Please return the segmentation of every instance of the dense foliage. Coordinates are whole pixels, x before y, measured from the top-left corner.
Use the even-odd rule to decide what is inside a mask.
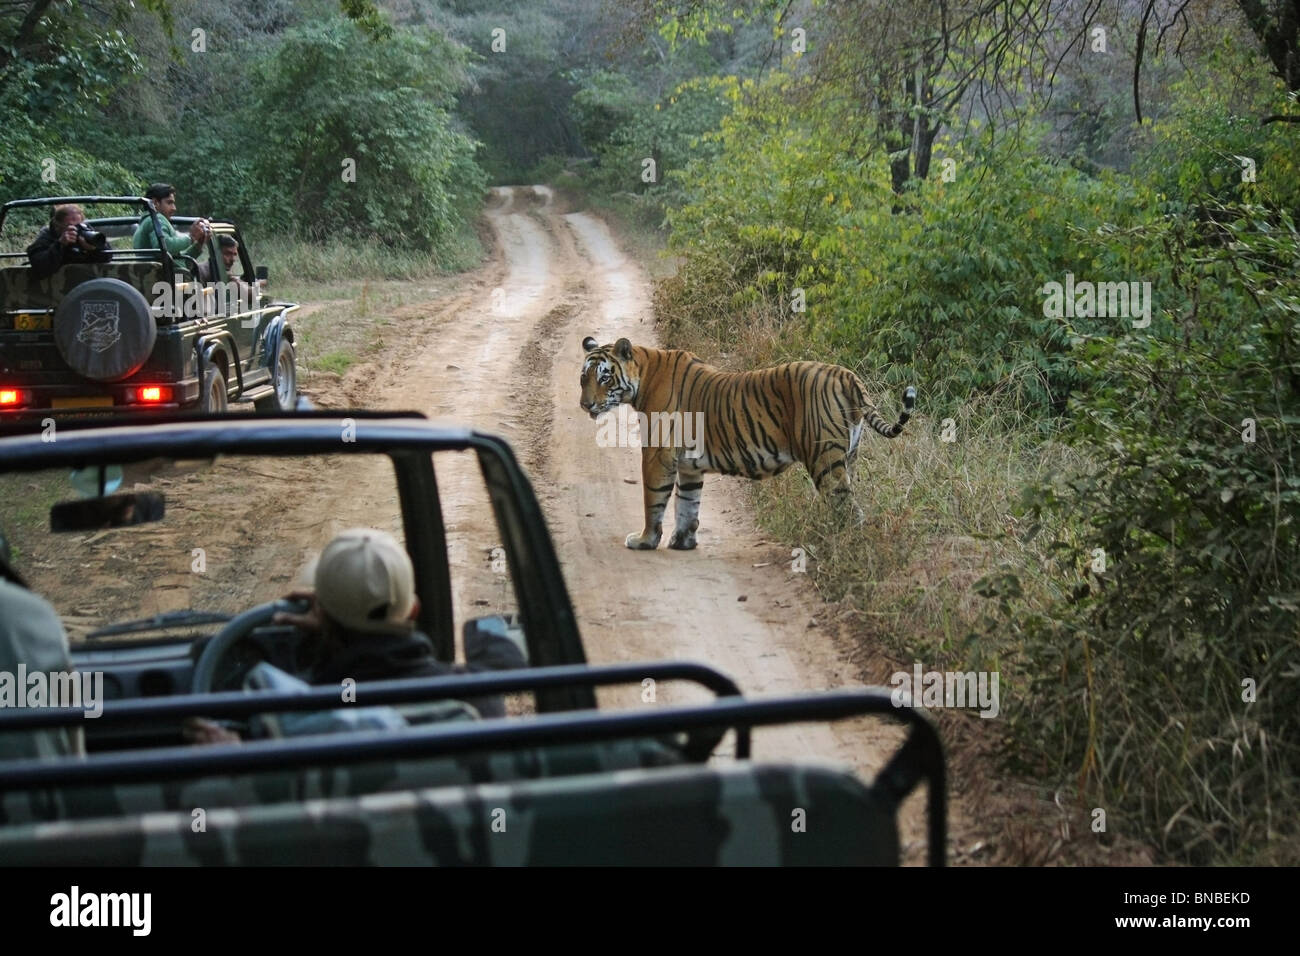
[[[441,38],[400,30],[379,44],[345,21],[337,20],[291,31],[254,74],[249,133],[263,147],[253,153],[252,170],[260,189],[271,194],[269,214],[280,220],[296,220],[299,229],[315,239],[343,230],[374,236],[393,243],[434,248],[476,209],[485,181],[474,161],[474,143],[453,128],[449,108],[460,79],[461,52]]]
[[[1124,230],[1153,216],[1151,197],[1136,184],[1111,174],[1089,176],[1039,151],[1029,139],[947,146],[951,178],[933,177],[916,185],[906,198],[906,214],[896,214],[883,157],[859,158],[842,133],[846,119],[830,107],[799,113],[772,108],[762,96],[722,124],[720,161],[699,160],[683,175],[685,203],[671,215],[673,248],[686,259],[673,296],[663,300],[671,321],[705,326],[725,341],[744,306],[760,300],[785,305],[784,325],[791,355],[829,357],[850,367],[885,370],[890,381],[925,383],[928,406],[935,415],[979,391],[1013,390],[1023,404],[1060,411],[1079,378],[1062,319],[1044,314],[1043,284],[1077,273],[1078,279],[1142,281],[1151,263],[1136,260],[1122,242],[1086,249],[1077,238],[1102,228]],[[1122,320],[1098,318],[1084,327],[1100,332]]]
[[[894,117],[860,84],[869,67],[841,45],[832,71],[806,70],[791,56],[769,77],[730,85],[732,109],[693,145],[690,163],[668,175],[669,243],[681,266],[657,291],[657,305],[670,337],[724,361],[816,357],[854,366],[874,381],[917,382],[931,430],[959,421],[986,454],[990,415],[1009,450],[1043,435],[1042,453],[1070,444],[1069,467],[1040,480],[1032,451],[968,493],[996,499],[1021,471],[1022,509],[1002,516],[999,554],[1016,556],[974,588],[990,600],[982,614],[952,613],[970,629],[958,661],[949,614],[940,632],[897,634],[907,652],[1003,671],[1008,697],[1005,748],[1014,766],[1076,793],[1082,807],[1105,809],[1110,833],[1139,835],[1185,861],[1295,860],[1300,833],[1284,809],[1294,804],[1300,771],[1295,676],[1300,643],[1300,483],[1294,453],[1300,414],[1300,246],[1294,226],[1300,182],[1296,94],[1231,10],[1216,8],[1177,70],[1168,56],[1146,62],[1147,76],[1183,77],[1141,92],[1148,123],[1125,130],[1123,69],[1070,63],[1066,102],[1040,103],[1023,91],[1012,112],[973,102],[969,117],[929,115],[947,125],[922,163],[901,162]],[[840,581],[837,593],[882,593],[880,555],[928,561],[894,543],[901,522],[909,539],[943,523],[871,488],[863,493],[882,526],[876,547],[836,546],[837,533],[803,530],[793,543],[821,542],[822,576]],[[1049,284],[1118,283],[1147,292],[1141,311],[1068,315],[1048,308]],[[940,475],[960,454],[924,435],[916,471]],[[872,555],[855,588],[837,554],[859,559]],[[1084,103],[1107,104],[1082,125],[1070,114]],[[615,124],[610,148],[641,122],[640,117]],[[951,476],[953,492],[970,482],[970,466]],[[797,526],[777,504],[774,527]],[[894,572],[911,581],[918,568],[904,564]]]
[[[6,118],[6,135],[0,143],[0,187],[8,196],[87,192],[140,194],[148,182],[167,181],[177,186],[181,213],[231,216],[250,228],[314,238],[349,235],[443,254],[475,217],[485,184],[472,137],[454,111],[456,96],[468,81],[466,50],[437,31],[393,27],[368,3],[343,4],[351,19],[324,3],[247,5],[247,10],[213,10],[179,0],[150,7],[167,15],[115,13],[122,25],[57,54],[39,45],[7,65],[0,107]],[[65,28],[103,31],[109,24],[75,5],[71,13],[45,26],[52,40]],[[105,124],[95,111],[104,109],[115,121]]]
[[[1054,558],[1046,605],[1022,601],[1026,571],[1005,570],[982,585],[1002,610],[991,632],[1015,657],[1032,705],[1012,710],[1012,728],[1026,746],[1020,756],[1055,774],[1076,775],[1091,796],[1191,860],[1244,859],[1274,838],[1291,841],[1295,833],[1273,815],[1294,802],[1300,767],[1300,703],[1294,678],[1300,645],[1300,480],[1296,470],[1296,426],[1300,424],[1300,236],[1291,220],[1257,207],[1217,207],[1199,221],[1175,219],[1155,231],[1168,257],[1157,283],[1173,301],[1171,335],[1086,336],[1077,349],[1080,362],[1105,384],[1073,402],[1069,434],[1091,466],[1027,489],[1028,510]]]

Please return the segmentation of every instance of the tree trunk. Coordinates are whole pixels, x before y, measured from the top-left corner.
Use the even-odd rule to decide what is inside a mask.
[[[1238,0],[1238,5],[1275,69],[1276,75],[1282,79],[1291,93],[1300,90],[1300,0],[1276,0],[1266,7],[1264,0]]]
[[[906,105],[899,112],[896,133],[888,137],[886,145],[891,154],[902,153],[890,162],[891,184],[895,194],[901,194],[910,179],[927,179],[931,163],[933,142],[938,132],[938,126],[932,126],[924,110],[933,93],[932,82],[926,71],[926,63],[918,62],[914,67],[910,76],[904,83]]]
[[[52,4],[53,0],[36,0],[26,14],[15,35],[7,44],[0,44],[0,70],[6,68],[14,55],[21,55],[24,49],[34,36],[37,25]]]

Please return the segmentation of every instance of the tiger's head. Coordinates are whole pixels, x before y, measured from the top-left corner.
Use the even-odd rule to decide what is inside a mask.
[[[630,340],[621,337],[613,346],[600,346],[593,337],[587,337],[582,342],[586,355],[581,375],[581,406],[594,420],[602,413],[614,410],[620,403],[631,403],[635,400],[639,384],[639,371]]]

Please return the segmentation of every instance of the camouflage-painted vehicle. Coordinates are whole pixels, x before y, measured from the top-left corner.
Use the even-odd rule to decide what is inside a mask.
[[[86,219],[85,226],[107,238],[113,255],[109,263],[67,263],[48,277],[37,277],[23,251],[0,252],[0,418],[81,416],[112,412],[150,416],[190,409],[211,413],[225,412],[229,402],[252,402],[259,411],[291,411],[297,404],[295,340],[290,318],[297,304],[273,301],[265,292],[266,267],[254,267],[245,242],[233,222],[212,221],[203,263],[191,255],[173,256],[163,248],[132,249],[132,237],[143,215],[151,219],[155,233],[160,233],[159,216],[146,199],[133,197],[78,196],[14,200],[0,208],[0,238],[10,218],[9,242],[25,246],[39,222],[26,222],[27,231],[17,236],[12,219],[38,211],[47,218],[53,205],[76,202],[84,207],[129,206],[135,214]],[[239,242],[239,276],[228,275],[216,244],[227,234]],[[178,232],[187,232],[195,219],[177,216],[172,221]]]
[[[46,706],[0,707],[0,739],[82,728],[87,756],[0,760],[0,859],[9,865],[514,864],[899,864],[897,807],[921,782],[927,783],[929,861],[942,865],[945,845],[944,760],[931,719],[876,688],[747,700],[731,679],[703,664],[674,661],[588,666],[557,558],[534,493],[505,441],[473,430],[436,425],[417,415],[309,412],[103,427],[89,421],[60,425],[52,443],[34,429],[0,438],[0,522],[28,584],[54,604],[73,640],[71,660],[81,675],[103,675],[99,717],[51,698]],[[309,648],[296,628],[271,622],[294,586],[293,566],[310,556],[284,544],[311,527],[321,543],[333,537],[332,521],[389,529],[403,541],[416,571],[420,627],[447,663],[479,632],[513,633],[526,647],[527,668],[356,684],[350,700],[336,685],[281,690],[255,679],[268,663],[296,675]],[[751,728],[787,723],[847,719],[868,713],[906,723],[906,741],[869,783],[843,767],[811,761],[761,762],[751,757]],[[301,735],[287,732],[289,716],[382,714],[392,711],[399,723]],[[181,721],[197,716],[222,722],[245,738],[239,745],[187,746]],[[463,702],[502,696],[508,717],[481,720]],[[248,523],[212,503],[215,488],[236,499]],[[649,680],[680,703],[646,704],[641,694]],[[597,710],[596,687],[614,701],[627,709]],[[117,481],[132,481],[130,494],[111,494]],[[329,498],[341,475],[348,494]]]

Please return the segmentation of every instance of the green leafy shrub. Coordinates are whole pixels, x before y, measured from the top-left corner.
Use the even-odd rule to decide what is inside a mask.
[[[114,195],[138,195],[141,191],[138,177],[121,165],[101,159],[66,144],[48,139],[36,130],[15,124],[7,128],[0,144],[0,191],[4,200],[24,197],[89,194]],[[55,176],[52,182],[45,177],[48,169]]]
[[[19,61],[10,65],[0,84],[0,115],[5,117],[4,133],[0,140],[0,200],[32,196],[86,194],[139,194],[136,178],[122,165],[106,160],[85,149],[76,136],[64,137],[61,132],[72,130],[72,120],[40,126],[32,119],[57,108],[63,115],[74,116],[93,102],[93,94],[83,85],[53,83],[55,78],[64,76],[67,70],[85,62],[88,52],[67,63],[49,67]]]
[[[796,287],[824,286],[842,275],[855,205],[882,200],[885,192],[872,168],[855,158],[834,117],[812,122],[807,111],[793,109],[787,98],[794,83],[788,77],[777,77],[761,85],[749,81],[727,90],[735,108],[709,137],[711,153],[697,158],[684,169],[669,174],[680,192],[680,206],[669,210],[670,249],[680,257],[679,273],[657,290],[658,311],[671,339],[699,332],[719,342],[734,340],[757,310],[778,313],[795,305],[789,298]]]
[[[1207,199],[1222,202],[1247,202],[1288,209],[1292,216],[1300,215],[1300,132],[1294,124],[1277,122],[1262,125],[1261,120],[1272,115],[1300,114],[1295,94],[1288,95],[1281,81],[1265,75],[1260,54],[1253,49],[1236,46],[1226,37],[1209,61],[1216,76],[1236,77],[1234,82],[1207,82],[1203,75],[1189,75],[1172,85],[1173,99],[1170,111],[1150,128],[1149,145],[1143,152],[1138,168],[1145,179],[1181,209]]]
[[[257,67],[254,80],[253,173],[272,197],[268,214],[312,239],[340,233],[376,238],[391,244],[436,249],[452,239],[480,201],[486,180],[475,160],[475,142],[456,129],[449,109],[463,78],[463,51],[435,33],[398,30],[385,42],[376,41],[347,21],[333,20],[289,31],[274,52]]]
[[[735,77],[707,77],[687,80],[658,102],[637,102],[628,98],[628,92],[621,84],[609,81],[585,89],[575,97],[586,129],[595,136],[609,128],[608,138],[592,146],[597,161],[587,172],[587,186],[609,195],[634,196],[640,201],[642,221],[654,227],[662,226],[666,210],[680,203],[678,174],[692,162],[708,162],[719,152],[710,134],[731,109],[737,87]]]
[[[1183,860],[1201,862],[1252,859],[1298,838],[1294,815],[1300,748],[1300,480],[1296,472],[1296,430],[1300,420],[1300,238],[1291,219],[1250,207],[1213,210],[1207,223],[1181,219],[1165,234],[1169,281],[1184,294],[1172,334],[1088,338],[1079,349],[1079,361],[1109,385],[1073,407],[1071,437],[1089,466],[1031,488],[1029,513],[1046,529],[1059,560],[1048,576],[1057,597],[1044,609],[1022,607],[1017,573],[985,581],[985,593],[1001,597],[1001,616],[987,638],[1023,650],[1016,665],[1024,684],[1010,696],[1025,703],[1009,710],[1011,728],[1027,763],[1052,775],[1075,777],[1089,805],[1106,807],[1113,826],[1140,833]]]
[[[1017,407],[1062,412],[1071,390],[1086,386],[1069,350],[1065,321],[1045,314],[1043,284],[1068,278],[1095,282],[1150,281],[1156,250],[1126,241],[1128,230],[1157,216],[1155,197],[1117,174],[1092,176],[1042,157],[1031,137],[954,148],[938,156],[931,175],[901,200],[890,190],[886,159],[854,138],[843,106],[826,102],[793,109],[785,80],[757,94],[721,126],[719,160],[694,162],[681,176],[684,206],[671,214],[672,249],[684,258],[679,278],[660,290],[661,313],[673,328],[704,326],[723,340],[734,337],[756,302],[783,313],[781,328],[791,356],[814,356],[861,369],[884,369],[890,383],[919,382],[934,412],[965,402],[973,392],[1006,392]],[[1118,331],[1127,320],[1108,316],[1082,325],[1087,331]],[[1101,230],[1112,240],[1085,250],[1079,239]]]

